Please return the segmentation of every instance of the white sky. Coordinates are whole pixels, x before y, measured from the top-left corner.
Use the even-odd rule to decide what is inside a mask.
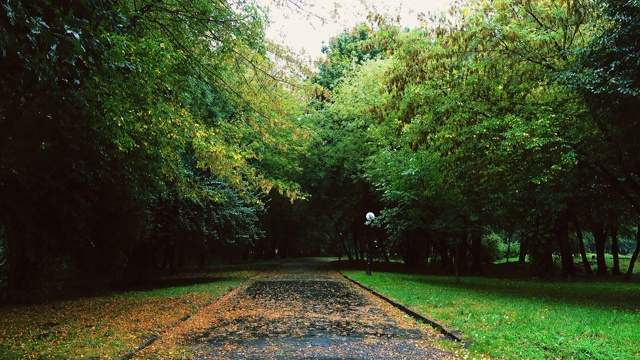
[[[288,46],[298,52],[303,52],[313,60],[322,56],[321,49],[323,44],[346,28],[351,28],[358,23],[366,20],[368,12],[366,6],[359,0],[255,0],[259,5],[270,8],[270,18],[272,23],[267,30],[267,37],[277,42]],[[415,27],[418,23],[418,14],[431,12],[445,9],[453,0],[377,0],[368,2],[373,4],[378,12],[390,14],[394,17],[400,14],[402,26]],[[293,3],[300,4],[303,9],[313,14],[306,16],[284,6],[276,6],[277,3],[284,3],[293,8]],[[326,19],[323,23],[318,17]],[[336,11],[339,17],[334,19]]]

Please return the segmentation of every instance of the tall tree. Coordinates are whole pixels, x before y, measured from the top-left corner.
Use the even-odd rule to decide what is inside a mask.
[[[569,84],[583,95],[590,111],[590,128],[596,135],[590,143],[596,146],[581,146],[580,150],[584,158],[584,164],[596,177],[623,196],[636,212],[640,212],[640,187],[638,183],[640,164],[636,155],[639,151],[637,139],[639,134],[640,85],[638,63],[640,59],[640,46],[637,40],[640,35],[640,1],[614,1],[600,0],[596,2],[602,10],[602,15],[598,20],[602,30],[585,46],[578,51],[579,59],[568,73]]]
[[[8,70],[0,75],[0,88],[4,95],[0,107],[0,225],[6,234],[10,287],[24,287],[49,270],[44,262],[72,262],[71,267],[99,263],[111,270],[125,259],[132,259],[132,250],[149,242],[155,203],[169,197],[199,213],[193,218],[185,218],[186,223],[208,224],[206,213],[217,204],[241,207],[234,199],[240,198],[253,205],[276,186],[292,200],[301,194],[299,187],[268,164],[286,153],[300,151],[305,140],[292,121],[302,103],[291,81],[283,81],[287,74],[268,58],[269,45],[264,39],[264,19],[261,12],[250,3],[227,1],[195,1],[187,6],[181,1],[81,1],[66,3],[46,1],[13,1],[2,6],[0,66]],[[90,255],[101,256],[103,261],[93,262]],[[255,222],[255,215],[247,215],[247,223]],[[212,182],[223,182],[223,186],[211,186]]]
[[[551,252],[562,249],[564,270],[568,273],[574,272],[567,232],[569,200],[574,196],[577,150],[572,146],[583,139],[582,125],[576,130],[574,124],[582,124],[585,109],[582,102],[554,82],[558,73],[567,69],[573,58],[567,55],[589,39],[585,35],[591,8],[577,2],[556,3],[547,1],[513,2],[493,2],[471,2],[454,9],[455,21],[446,15],[435,25],[405,35],[394,57],[388,83],[389,90],[392,94],[386,136],[402,138],[400,144],[415,152],[426,153],[422,158],[435,160],[442,177],[441,188],[458,196],[447,198],[460,202],[449,207],[461,211],[449,226],[454,229],[459,218],[464,219],[463,243],[468,239],[473,261],[480,261],[480,232],[488,225],[504,224],[504,220],[496,218],[497,214],[512,215],[514,219],[527,219],[529,249],[532,253],[537,272],[551,270]]]
[[[369,126],[376,121],[376,114],[370,112],[371,105],[379,101],[377,96],[384,66],[381,59],[387,56],[383,42],[390,43],[399,30],[393,26],[382,23],[369,22],[344,31],[330,41],[323,51],[326,57],[319,65],[318,73],[309,79],[311,100],[309,112],[300,120],[314,130],[314,141],[306,156],[299,160],[304,171],[299,181],[311,195],[307,204],[297,204],[296,216],[282,216],[288,218],[305,219],[305,234],[309,235],[307,241],[324,249],[330,249],[334,254],[342,250],[351,257],[363,257],[367,248],[366,242],[371,236],[365,238],[364,215],[369,211],[377,211],[369,186],[364,179],[364,161],[374,150],[366,133]],[[375,70],[372,75],[367,71],[360,71],[360,66]],[[366,76],[361,80],[356,73]]]

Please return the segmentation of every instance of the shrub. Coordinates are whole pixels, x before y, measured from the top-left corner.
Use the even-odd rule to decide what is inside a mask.
[[[483,236],[482,241],[482,262],[492,262],[504,257],[507,247],[502,238],[498,234],[494,233],[490,233]]]
[[[514,257],[519,256],[520,250],[520,244],[517,242],[512,241],[509,249],[509,253],[508,256],[510,257]],[[507,256],[507,251],[508,245],[504,243],[504,251],[501,257],[502,258],[508,257]]]

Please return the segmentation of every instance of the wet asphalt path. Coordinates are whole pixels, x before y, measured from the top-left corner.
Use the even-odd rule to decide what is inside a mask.
[[[330,263],[319,261],[307,260],[282,264],[276,269],[265,273],[239,289],[217,307],[211,326],[205,331],[191,335],[189,342],[195,351],[197,359],[432,359],[455,358],[455,355],[438,348],[443,340],[438,333],[418,324],[384,302],[352,284],[330,268]]]

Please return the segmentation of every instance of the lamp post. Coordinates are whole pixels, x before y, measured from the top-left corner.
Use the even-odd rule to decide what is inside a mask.
[[[369,232],[369,236],[367,240],[367,260],[366,271],[366,275],[371,276],[371,260],[372,256],[371,241],[371,231],[367,231]],[[370,212],[368,212],[365,217],[367,221],[371,221],[376,218],[375,217],[374,213]]]

